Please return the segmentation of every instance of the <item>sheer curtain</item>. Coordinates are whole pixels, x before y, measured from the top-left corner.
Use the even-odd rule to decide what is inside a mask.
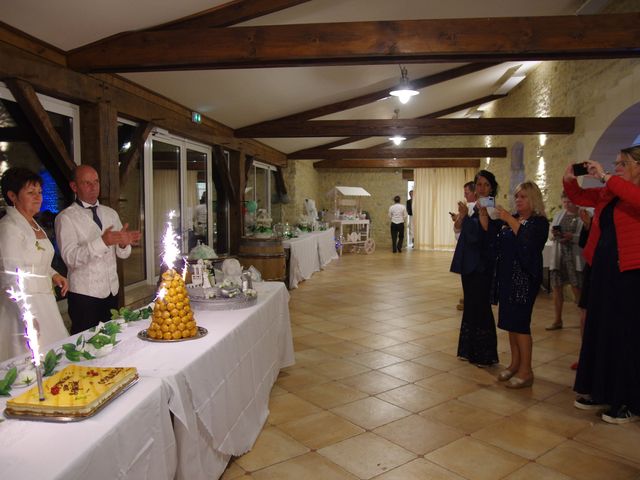
[[[473,180],[476,170],[471,168],[429,168],[429,169],[414,169],[414,192],[412,205],[413,209],[415,248],[423,250],[441,250],[454,249],[456,242],[453,230],[453,223],[448,212],[457,212],[457,201],[464,201],[463,192],[463,187],[466,182]]]

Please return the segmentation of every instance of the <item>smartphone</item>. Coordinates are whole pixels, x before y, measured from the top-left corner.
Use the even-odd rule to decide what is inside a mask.
[[[448,212],[449,214],[452,218],[456,217],[457,214],[453,212]]]
[[[587,164],[584,162],[580,163],[576,163],[572,165],[573,173],[574,176],[583,176],[588,174],[588,171]]]
[[[493,197],[482,197],[478,199],[478,203],[483,207],[489,208],[490,207],[495,207],[495,198]]]

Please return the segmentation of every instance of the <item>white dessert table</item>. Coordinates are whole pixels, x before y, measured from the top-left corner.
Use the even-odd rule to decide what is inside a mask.
[[[116,435],[126,435],[132,428],[148,442],[155,444],[157,435],[164,439],[164,432],[155,434],[157,423],[170,424],[173,415],[173,452],[163,452],[163,457],[153,465],[166,470],[158,474],[142,476],[121,469],[117,475],[99,476],[87,475],[77,478],[140,478],[215,479],[222,474],[230,457],[241,455],[250,450],[267,418],[269,395],[280,369],[295,363],[288,309],[289,294],[283,282],[264,282],[253,285],[258,292],[257,304],[249,308],[221,311],[195,311],[197,323],[208,330],[207,336],[194,340],[171,343],[146,342],[137,338],[137,333],[148,326],[148,321],[133,322],[119,336],[120,344],[108,355],[82,364],[100,366],[136,366],[142,381],[94,417],[98,421],[104,421]],[[139,395],[144,399],[164,394],[164,406],[148,424],[129,423],[129,402]],[[0,437],[4,437],[2,430],[8,425],[26,431],[45,431],[46,442],[57,442],[69,425],[7,420],[0,424]],[[103,465],[102,452],[90,446],[74,454],[79,463]],[[0,465],[3,455],[16,456],[29,449],[26,442],[18,447],[9,446],[0,453]],[[87,437],[95,434],[91,419],[72,425]],[[105,419],[102,414],[118,405],[127,412]],[[41,476],[20,476],[15,478],[75,478],[48,474],[44,464]],[[155,393],[140,387],[148,382],[162,387]],[[177,462],[168,461],[177,453]]]
[[[6,420],[0,423],[0,477],[4,480],[51,479],[79,480],[92,479],[159,479],[172,480],[176,469],[177,457],[176,443],[169,411],[168,389],[164,388],[161,380],[152,378],[140,378],[137,384],[106,406],[94,416],[80,422],[61,424],[45,422]],[[1,397],[0,406],[3,411],[8,397]],[[24,389],[14,389],[12,393],[19,394]]]
[[[290,290],[296,288],[299,282],[309,279],[316,272],[320,270],[333,260],[339,258],[335,246],[335,230],[333,227],[323,231],[318,231],[306,233],[296,238],[293,238],[283,241],[283,247],[289,250],[289,277],[288,282]]]

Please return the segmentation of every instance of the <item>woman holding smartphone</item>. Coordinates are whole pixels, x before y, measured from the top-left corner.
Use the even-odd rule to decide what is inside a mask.
[[[534,380],[532,368],[532,340],[530,327],[533,308],[542,280],[543,263],[542,254],[549,233],[549,223],[546,217],[541,191],[535,183],[528,181],[517,186],[514,193],[516,211],[514,215],[501,207],[497,207],[500,217],[505,223],[497,237],[497,259],[495,295],[499,305],[499,316],[498,327],[509,332],[511,359],[510,365],[497,376],[500,381],[505,381],[508,388],[521,388],[530,387]]]
[[[640,322],[638,318],[638,297],[640,281],[640,143],[620,151],[616,160],[614,174],[607,173],[597,161],[587,161],[589,174],[603,182],[604,188],[580,188],[570,165],[563,178],[565,191],[572,200],[581,205],[596,207],[584,254],[586,260],[591,266],[590,289],[582,344],[574,389],[579,394],[573,406],[586,410],[605,410],[601,418],[606,422],[619,424],[640,420]]]
[[[490,219],[487,208],[497,193],[498,185],[494,175],[485,169],[476,174],[474,182],[478,199],[471,215],[465,202],[458,202],[458,215],[453,229],[460,232],[450,271],[461,274],[464,298],[464,305],[457,354],[460,359],[468,361],[481,367],[490,366],[498,362],[496,328],[490,300],[490,290],[494,264],[494,243],[500,222]]]

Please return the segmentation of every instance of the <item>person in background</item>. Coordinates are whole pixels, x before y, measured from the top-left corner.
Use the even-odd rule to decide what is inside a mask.
[[[475,183],[471,181],[464,184],[463,189],[463,194],[464,198],[467,203],[467,208],[469,212],[469,215],[473,214],[474,208],[476,201]],[[455,223],[458,218],[458,214],[450,213],[452,220],[454,223],[454,232],[456,240],[457,241],[460,235],[460,230],[456,230]],[[460,298],[459,302],[456,306],[456,309],[460,311],[464,310],[464,298]]]
[[[580,310],[580,336],[583,337],[584,331],[584,327],[590,287],[590,276],[591,268],[589,264],[585,261],[584,267],[582,271],[582,287],[580,293],[580,297],[578,302],[578,306]],[[583,227],[580,236],[578,244],[581,249],[584,249],[587,243],[592,220],[591,214],[588,209],[581,208],[579,212],[580,217],[583,223]],[[573,370],[577,370],[578,362],[576,361],[569,366]]]
[[[407,211],[404,205],[400,203],[401,199],[400,196],[394,196],[394,204],[390,206],[388,214],[391,221],[390,229],[392,244],[392,253],[401,252],[404,238],[405,221],[407,218]]]
[[[0,221],[0,334],[0,361],[28,352],[24,332],[24,326],[20,306],[11,300],[5,291],[11,287],[16,288],[16,276],[9,273],[19,268],[23,271],[38,276],[26,278],[25,287],[36,323],[39,334],[39,343],[43,346],[60,341],[68,336],[52,290],[52,283],[61,289],[61,295],[66,295],[68,287],[67,280],[51,267],[54,249],[43,228],[35,221],[34,216],[39,212],[42,202],[42,179],[36,174],[25,168],[10,168],[4,173],[0,182],[3,197],[9,206],[6,214]]]
[[[56,235],[62,258],[67,266],[69,281],[68,310],[72,323],[72,335],[107,321],[111,318],[110,310],[118,308],[117,295],[119,284],[116,267],[116,257],[124,259],[129,257],[132,244],[137,244],[141,236],[140,231],[128,231],[128,224],[122,225],[116,211],[99,203],[100,182],[96,170],[86,165],[81,165],[76,168],[70,185],[76,196],[75,202],[60,213],[55,220]]]
[[[413,190],[409,190],[409,197],[406,203],[406,209],[408,217],[407,218],[407,237],[408,235],[407,244],[410,248],[414,246],[414,229],[412,205],[413,194]]]
[[[551,224],[550,237],[553,242],[553,251],[550,264],[551,285],[553,294],[555,319],[553,323],[547,326],[545,330],[556,330],[563,328],[562,314],[564,299],[563,289],[566,284],[570,284],[576,303],[578,302],[582,285],[582,272],[584,265],[579,240],[583,226],[578,207],[568,199],[566,193],[561,193],[562,209],[555,214]]]
[[[487,208],[481,203],[484,198],[496,196],[498,189],[498,184],[493,173],[482,169],[476,174],[474,182],[478,201],[470,212],[466,202],[458,202],[458,213],[454,226],[460,233],[452,261],[450,271],[461,275],[464,299],[464,304],[457,352],[457,356],[462,360],[466,360],[481,367],[490,366],[498,362],[496,327],[491,305],[490,291],[494,262],[493,248],[496,235],[500,222],[489,218]]]
[[[621,150],[616,159],[614,174],[607,173],[599,162],[586,161],[589,175],[604,182],[604,188],[580,188],[571,165],[566,169],[563,179],[565,191],[574,203],[595,208],[591,229],[584,251],[584,257],[591,266],[590,289],[582,344],[574,388],[578,395],[574,403],[575,408],[590,410],[604,410],[601,418],[608,423],[621,424],[638,421],[640,413],[640,325],[637,299],[640,283],[640,143]]]
[[[549,233],[549,223],[546,217],[541,191],[535,183],[528,181],[520,184],[514,191],[516,213],[513,215],[502,207],[496,207],[500,218],[506,223],[499,232],[497,242],[497,258],[494,295],[499,307],[498,328],[508,331],[511,354],[511,364],[498,375],[498,380],[507,382],[506,387],[516,389],[532,386],[534,379],[532,368],[532,340],[530,326],[533,307],[542,282],[543,263],[542,254]]]

